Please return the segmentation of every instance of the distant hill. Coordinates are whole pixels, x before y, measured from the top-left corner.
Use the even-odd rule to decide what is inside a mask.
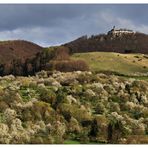
[[[38,45],[31,42],[20,40],[15,40],[13,41],[1,41],[0,44],[0,59],[3,61],[9,61],[15,58],[20,58],[25,59],[29,57],[31,58],[33,56],[37,53],[43,48],[39,46]]]
[[[71,53],[76,53],[91,52],[98,51],[109,52],[128,53],[139,53],[148,54],[148,35],[141,33],[135,32],[137,33],[125,34],[119,36],[115,36],[111,34],[107,34],[93,35],[91,37],[83,36],[75,40],[68,43],[64,44],[64,46],[68,47]]]
[[[131,30],[120,29],[118,30],[113,29],[107,33],[109,34],[92,35],[91,37],[83,36],[75,40],[60,46],[55,46],[47,48],[44,48],[34,43],[28,41],[20,40],[4,41],[0,41],[0,76],[12,74],[15,75],[33,75],[37,72],[41,70],[59,69],[62,71],[72,71],[76,69],[81,71],[85,66],[89,68],[85,68],[85,70],[90,68],[87,65],[87,60],[85,63],[85,57],[81,59],[71,59],[71,54],[77,53],[96,52],[104,52],[129,53],[135,53],[148,54],[148,35],[131,31]],[[132,67],[135,67],[136,71],[134,72],[142,71],[147,72],[147,64],[140,65],[140,69],[139,69],[137,64],[142,62],[134,63],[134,58],[133,61],[126,61],[127,65],[131,62]],[[99,58],[98,58],[93,61],[97,62]],[[100,63],[104,63],[100,58]],[[114,64],[118,64],[114,60]],[[105,60],[106,64],[110,61],[106,61]],[[89,56],[92,58],[93,54]],[[119,60],[115,58],[117,61]],[[97,68],[98,70],[98,65]]]
[[[39,65],[38,67],[34,66],[37,65],[33,63],[33,61],[41,52],[43,48],[38,45],[31,42],[20,40],[15,40],[11,41],[1,41],[0,44],[0,75],[12,74],[19,75],[24,75],[28,73],[34,73],[32,72],[39,68]]]

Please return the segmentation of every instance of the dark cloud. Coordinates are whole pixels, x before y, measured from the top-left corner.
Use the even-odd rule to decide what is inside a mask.
[[[1,4],[0,7],[0,40],[15,39],[24,39],[33,41],[37,43],[45,46],[50,45],[60,44],[74,39],[82,35],[89,34],[87,35],[95,34],[104,33],[114,25],[118,27],[123,27],[140,31],[148,33],[148,19],[147,21],[148,5],[146,4],[121,4],[106,4],[108,5],[102,4],[52,4],[28,4],[30,5],[24,4],[11,4],[7,5]]]
[[[24,5],[19,4],[17,5],[8,4],[10,5],[0,5],[0,16],[1,20],[0,25],[0,29],[14,29],[18,27],[31,26],[38,26],[42,25],[43,26],[50,25],[51,27],[56,25],[57,26],[59,25],[60,27],[60,22],[64,19],[73,19],[79,17],[85,13],[86,14],[88,14],[90,10],[88,5],[62,5],[64,4],[59,5],[49,4],[50,5],[45,4],[39,5],[40,4]]]

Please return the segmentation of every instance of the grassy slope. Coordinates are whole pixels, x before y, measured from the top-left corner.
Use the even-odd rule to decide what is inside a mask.
[[[143,57],[143,54],[123,54],[108,52],[90,52],[88,53],[77,53],[72,56],[72,58],[77,59],[82,59],[86,61],[89,65],[90,66],[90,70],[95,71],[113,71],[118,72],[124,74],[132,74],[136,72],[142,72],[140,73],[147,72],[148,72],[148,59]],[[136,57],[134,56],[138,56],[138,58]],[[145,69],[144,67],[145,65]],[[140,60],[141,59],[143,60]]]

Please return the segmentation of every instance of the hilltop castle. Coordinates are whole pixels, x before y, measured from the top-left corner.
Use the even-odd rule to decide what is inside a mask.
[[[110,30],[107,34],[109,35],[120,36],[124,34],[134,34],[134,31],[133,30],[123,29],[115,29],[115,25],[113,28],[113,29]]]

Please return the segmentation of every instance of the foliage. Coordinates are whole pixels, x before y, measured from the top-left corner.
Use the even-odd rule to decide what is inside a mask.
[[[55,70],[64,72],[79,71],[77,70],[83,71],[87,71],[89,69],[88,66],[85,61],[81,60],[64,60],[60,61],[54,60],[55,61],[50,61],[48,64],[48,68],[46,69],[51,70]]]
[[[17,143],[22,144],[26,143],[39,144],[61,144],[68,140],[77,141],[80,143],[147,143],[147,138],[146,138],[148,131],[147,125],[148,123],[147,119],[148,91],[148,82],[144,80],[127,79],[113,75],[109,75],[85,71],[65,72],[54,72],[49,75],[47,71],[42,71],[31,77],[18,77],[8,76],[0,78],[0,85],[1,89],[0,96],[0,143],[5,143],[12,144]],[[137,137],[139,137],[139,141],[137,142]]]

